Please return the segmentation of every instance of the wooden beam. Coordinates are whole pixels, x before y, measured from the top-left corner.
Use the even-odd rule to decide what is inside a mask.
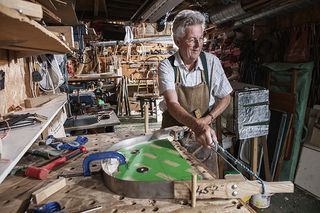
[[[102,3],[104,10],[106,18],[107,21],[108,19],[108,12],[106,2],[106,0],[101,0],[102,2]]]
[[[66,186],[66,179],[64,178],[60,178],[52,182],[46,186],[39,189],[32,193],[32,197],[35,204],[39,204],[40,203],[58,191]]]
[[[257,169],[258,153],[258,139],[259,138],[255,137],[251,139],[251,168],[254,173],[257,174]],[[253,180],[256,178],[253,176],[251,176],[251,179]]]
[[[1,32],[0,37],[0,43],[3,43],[2,49],[17,50],[43,52],[62,53],[71,52],[70,48],[52,33],[35,21],[31,20],[27,17],[20,14],[16,11],[4,6],[0,7],[0,28]],[[16,44],[15,41],[20,41]],[[7,42],[7,45],[3,45]]]
[[[0,5],[2,5],[12,9],[16,10],[20,13],[27,16],[31,17],[31,18],[36,20],[39,21],[43,18],[43,11],[41,5],[33,3],[27,1],[17,0],[0,0]]]
[[[65,37],[66,42],[65,42],[71,49],[75,49],[74,42],[73,27],[71,26],[48,26],[45,28],[52,32],[57,32],[63,34]]]
[[[33,98],[28,98],[24,100],[25,106],[27,108],[32,108],[40,106],[43,104],[48,102],[56,98],[58,96],[56,95],[44,95],[46,96],[41,96]]]
[[[196,199],[201,199],[224,198],[228,199],[235,198],[241,198],[258,194],[262,193],[262,184],[258,181],[242,181],[219,179],[214,180],[201,180],[197,181]],[[271,194],[276,193],[294,193],[294,184],[290,181],[284,181],[282,182],[265,182],[267,193]],[[192,191],[192,185],[190,181],[174,181],[174,197],[177,199],[189,199]]]
[[[42,6],[44,12],[44,16],[49,19],[55,21],[53,22],[61,23],[61,18],[60,18],[56,15],[50,10],[44,6]]]
[[[94,17],[97,17],[99,13],[99,1],[101,0],[94,0]]]

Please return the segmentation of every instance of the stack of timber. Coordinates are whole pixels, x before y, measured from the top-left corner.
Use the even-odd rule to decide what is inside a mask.
[[[116,113],[121,116],[124,115],[129,116],[131,115],[131,111],[129,102],[128,91],[128,81],[127,77],[122,77],[122,79],[118,85],[117,91],[117,104]]]

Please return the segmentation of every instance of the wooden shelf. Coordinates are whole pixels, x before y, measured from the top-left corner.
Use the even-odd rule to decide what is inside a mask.
[[[23,57],[48,53],[66,53],[71,51],[67,45],[61,41],[58,37],[35,21],[26,16],[22,15],[17,11],[6,7],[1,5],[0,10],[0,49],[6,49],[15,51],[15,57]]]
[[[42,107],[32,108],[20,112],[18,113],[36,113],[45,116],[49,118],[41,123],[30,126],[22,127],[10,130],[5,138],[1,140],[2,146],[2,152],[0,162],[0,184],[2,182],[18,162],[21,158],[34,142],[48,126],[51,122],[62,109],[67,101],[67,97],[66,94],[61,94],[51,101],[41,106]]]
[[[111,74],[105,73],[101,73],[99,74],[85,74],[77,75],[68,79],[69,82],[77,82],[92,81],[96,81],[102,79],[120,78],[122,78],[123,77],[112,73]]]

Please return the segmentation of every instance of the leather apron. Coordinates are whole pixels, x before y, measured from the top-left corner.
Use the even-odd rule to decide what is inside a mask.
[[[209,106],[209,91],[207,83],[205,79],[205,75],[203,70],[201,73],[202,82],[198,85],[189,87],[181,85],[181,81],[180,72],[179,68],[177,66],[175,74],[176,75],[175,80],[175,88],[177,95],[179,104],[188,112],[194,117],[194,111],[198,109],[200,110],[201,116],[205,115],[207,113]],[[163,114],[162,124],[161,128],[164,128],[174,126],[184,126],[180,123],[166,110]]]

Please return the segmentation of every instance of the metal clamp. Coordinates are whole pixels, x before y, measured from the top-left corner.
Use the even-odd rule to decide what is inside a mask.
[[[116,158],[119,162],[122,166],[122,164],[126,164],[126,160],[124,156],[124,155],[121,154],[115,151],[108,151],[106,152],[100,152],[91,154],[86,157],[83,161],[83,175],[86,176],[90,176],[91,174],[90,167],[90,163],[93,161],[98,160],[102,160],[110,158]]]

